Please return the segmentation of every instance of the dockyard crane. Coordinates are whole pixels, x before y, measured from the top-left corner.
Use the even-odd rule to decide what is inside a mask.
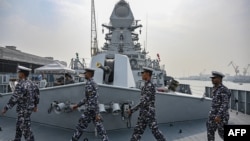
[[[245,68],[243,68],[243,75],[246,76],[247,75],[248,69],[250,65],[249,63],[248,66]]]
[[[232,60],[228,65],[228,66],[232,65],[236,74],[236,77],[239,73],[239,66],[235,66]]]
[[[97,37],[96,22],[95,13],[95,9],[94,0],[91,0],[91,56],[92,56],[96,55],[99,50],[98,47]]]

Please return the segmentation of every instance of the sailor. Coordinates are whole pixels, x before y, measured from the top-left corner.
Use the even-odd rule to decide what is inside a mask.
[[[231,95],[231,93],[227,87],[222,84],[222,80],[224,76],[221,72],[213,71],[212,72],[212,76],[210,77],[214,86],[213,85],[212,95],[212,99],[211,108],[209,114],[208,120],[206,124],[207,128],[207,135],[208,141],[214,141],[215,139],[214,134],[215,136],[215,132],[218,128],[218,133],[221,138],[224,139],[224,125],[228,124],[229,116],[229,102]]]
[[[166,141],[166,140],[161,132],[158,128],[158,125],[155,116],[155,97],[156,91],[155,87],[151,81],[151,77],[152,75],[153,69],[145,67],[143,67],[142,78],[145,82],[144,86],[141,89],[141,94],[140,103],[138,104],[129,111],[129,114],[131,114],[140,109],[139,114],[138,120],[132,136],[131,139],[131,141],[136,141],[140,140],[143,133],[146,128],[147,124],[148,125],[157,141]]]
[[[84,105],[86,109],[79,119],[79,122],[72,137],[71,141],[78,141],[82,134],[86,129],[87,128],[89,123],[92,121],[96,127],[97,131],[102,138],[102,141],[108,141],[108,137],[102,123],[102,118],[99,112],[98,97],[97,88],[98,90],[97,85],[93,79],[94,73],[95,70],[91,68],[85,68],[85,73],[84,73],[86,81],[85,90],[85,98],[83,99],[77,104],[73,106],[73,109],[75,109],[83,105]]]
[[[37,85],[31,81],[27,79],[31,70],[31,69],[22,66],[18,66],[18,75],[19,79],[17,85],[15,86],[15,90],[9,101],[3,109],[2,114],[3,116],[6,112],[17,104],[16,110],[17,114],[16,131],[15,139],[12,141],[21,141],[22,135],[24,135],[25,140],[28,141],[34,141],[34,136],[32,131],[31,130],[31,116],[32,112],[37,112],[37,106],[39,102],[39,90]]]

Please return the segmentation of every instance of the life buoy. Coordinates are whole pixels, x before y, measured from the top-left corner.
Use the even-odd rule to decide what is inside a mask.
[[[137,60],[135,59],[130,59],[130,63],[133,69],[134,68],[137,66]]]

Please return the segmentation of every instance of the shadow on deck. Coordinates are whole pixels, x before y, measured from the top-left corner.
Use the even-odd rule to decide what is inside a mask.
[[[165,124],[159,124],[159,128],[164,134],[168,141],[206,141],[206,119],[202,119],[198,120],[178,122]],[[73,133],[72,129],[61,128],[32,122],[32,129],[34,133],[36,141],[69,141]],[[15,130],[15,119],[6,117],[0,117],[0,125],[2,129],[0,132],[0,141],[7,141],[14,138]],[[121,129],[115,130],[107,131],[110,141],[129,141],[133,131],[133,129]],[[230,117],[229,124],[250,124],[250,116],[240,113],[237,116],[235,111],[230,112]],[[81,141],[86,137],[91,141],[100,141],[101,139],[95,136],[94,132],[88,132],[82,135]],[[140,141],[153,141],[155,140],[148,127]],[[216,132],[216,141],[221,141],[221,140]],[[181,134],[180,132],[181,129]]]

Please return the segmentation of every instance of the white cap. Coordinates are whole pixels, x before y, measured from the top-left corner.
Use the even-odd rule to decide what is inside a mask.
[[[149,72],[153,72],[153,69],[148,67],[143,67],[142,69],[144,70],[141,72],[148,71]]]
[[[96,70],[93,68],[84,68],[85,72],[83,73],[90,72],[94,72]]]
[[[210,78],[216,77],[220,77],[223,78],[225,75],[223,73],[216,71],[212,71],[212,76],[211,74]]]
[[[23,66],[18,66],[17,69],[18,73],[20,71],[31,71],[31,69]]]

